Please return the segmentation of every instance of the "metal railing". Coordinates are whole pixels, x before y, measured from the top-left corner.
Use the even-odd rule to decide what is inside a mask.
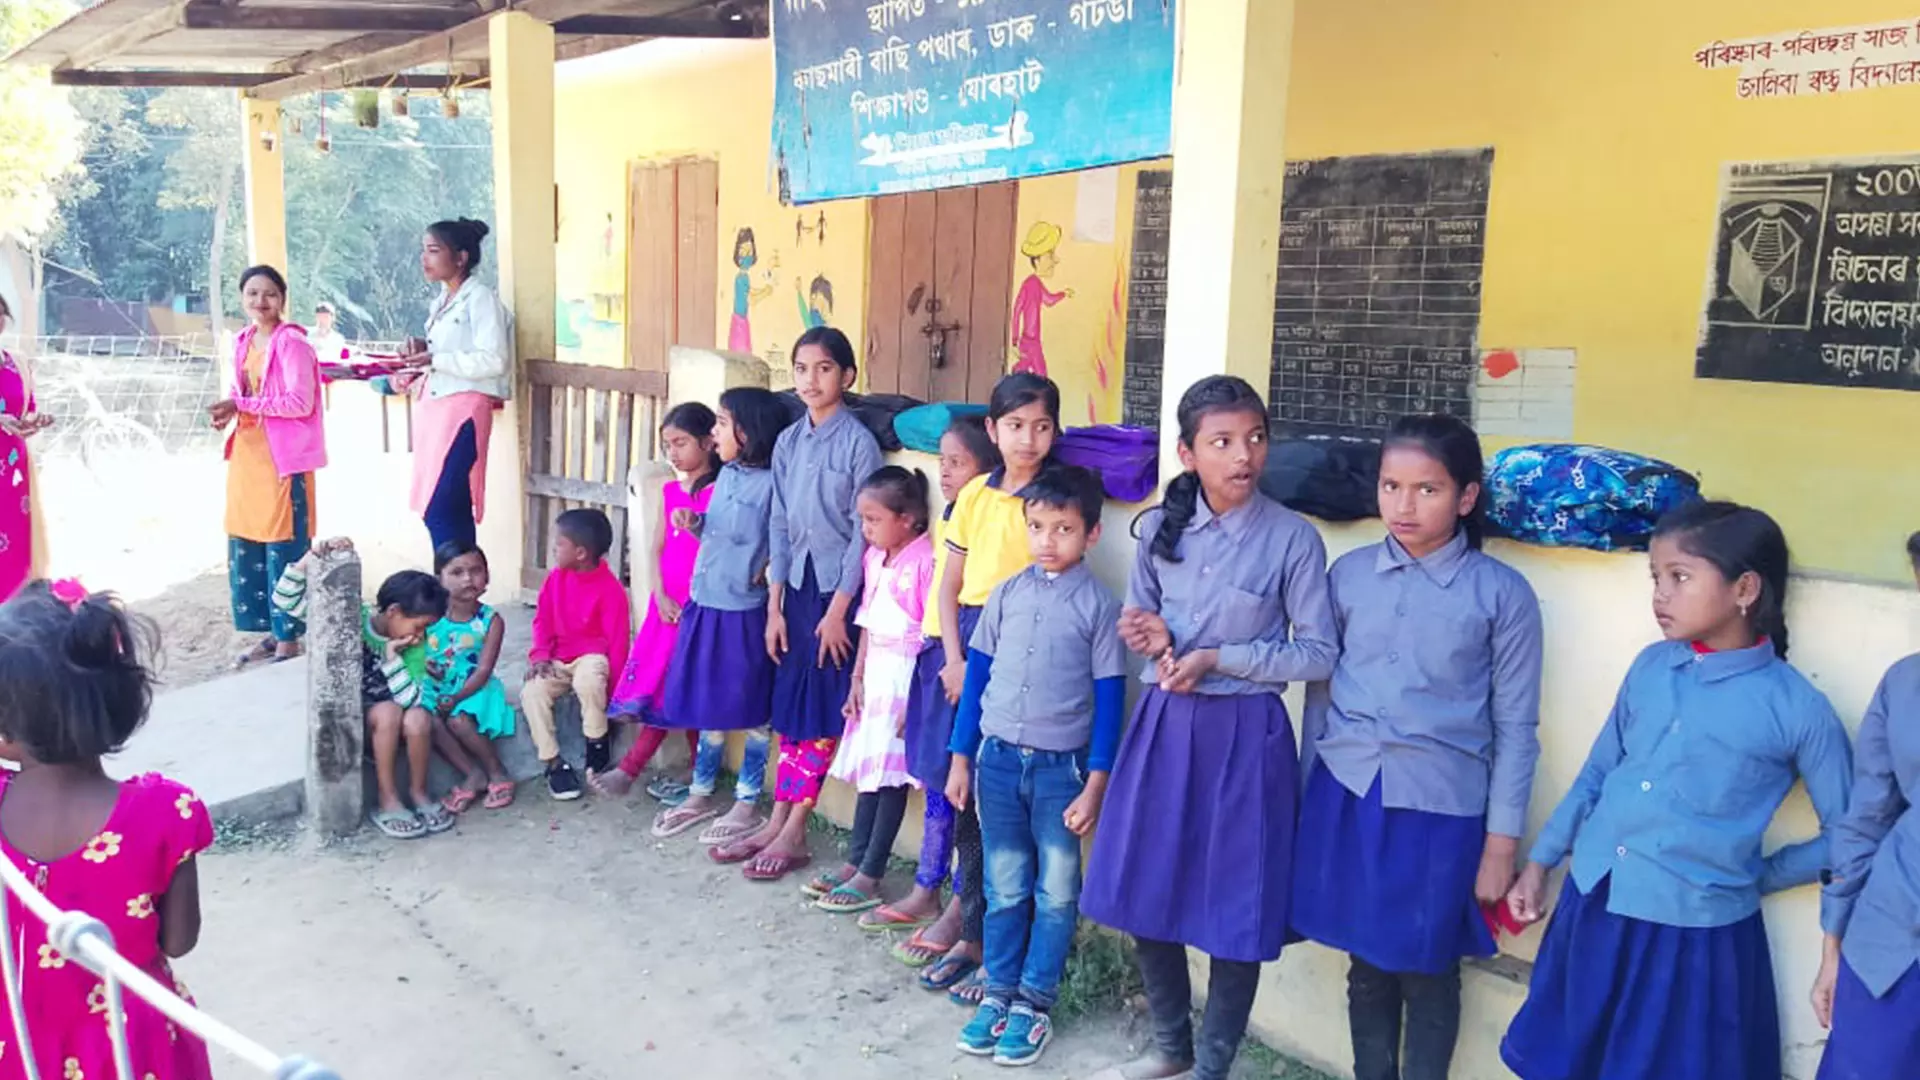
[[[105,987],[108,1022],[118,1080],[139,1080],[132,1065],[122,993],[129,990],[175,1024],[276,1080],[340,1080],[336,1072],[300,1057],[281,1057],[189,1003],[118,953],[103,922],[83,912],[64,911],[47,899],[8,858],[0,857],[0,884],[47,927],[47,940],[57,952],[102,978]],[[41,1080],[22,999],[21,959],[11,921],[10,906],[0,894],[0,977],[4,978],[10,1017],[26,1080]]]

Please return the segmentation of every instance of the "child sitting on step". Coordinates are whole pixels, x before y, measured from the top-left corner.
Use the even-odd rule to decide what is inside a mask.
[[[605,773],[611,764],[608,705],[613,673],[624,671],[632,641],[630,605],[627,592],[604,558],[613,545],[613,528],[605,513],[590,508],[564,511],[554,522],[551,568],[537,599],[528,669],[521,693],[523,710],[553,798],[562,802],[581,798],[581,778],[560,754],[554,723],[554,704],[570,691],[579,701],[586,747],[585,768],[590,774]]]
[[[383,582],[372,605],[363,605],[361,624],[362,654],[362,698],[376,771],[379,805],[370,817],[374,827],[391,839],[414,839],[453,828],[454,816],[427,793],[427,777],[432,751],[432,715],[423,707],[427,668],[423,639],[428,628],[447,613],[448,591],[431,574],[409,570],[396,573]],[[339,538],[317,542],[309,555],[286,569],[276,586],[273,601],[278,609],[304,621],[309,607],[308,575],[315,558],[352,549],[351,540]],[[399,748],[404,738],[408,759],[408,801],[400,797],[396,770]]]

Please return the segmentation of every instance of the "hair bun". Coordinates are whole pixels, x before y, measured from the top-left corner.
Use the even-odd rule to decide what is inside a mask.
[[[490,233],[490,228],[484,221],[462,217],[459,222],[471,230],[477,240],[484,240]]]
[[[110,595],[96,593],[88,596],[72,608],[73,616],[68,625],[65,643],[67,658],[79,668],[100,669],[112,666],[121,659],[128,646],[123,615]]]

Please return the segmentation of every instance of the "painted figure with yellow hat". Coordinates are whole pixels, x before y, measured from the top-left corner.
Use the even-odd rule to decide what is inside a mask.
[[[1072,296],[1073,291],[1053,292],[1046,287],[1043,280],[1051,277],[1058,265],[1057,249],[1063,234],[1060,226],[1043,221],[1033,224],[1020,248],[1021,254],[1029,259],[1032,271],[1019,287],[1012,309],[1012,344],[1016,354],[1013,372],[1026,372],[1045,377],[1048,373],[1042,342],[1042,310]]]

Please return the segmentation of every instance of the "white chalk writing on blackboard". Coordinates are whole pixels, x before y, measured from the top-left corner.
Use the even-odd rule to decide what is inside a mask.
[[[1170,241],[1172,171],[1157,169],[1139,171],[1135,181],[1134,223],[1127,290],[1127,331],[1122,382],[1122,422],[1134,426],[1155,427],[1159,424],[1164,365],[1168,246]]]

